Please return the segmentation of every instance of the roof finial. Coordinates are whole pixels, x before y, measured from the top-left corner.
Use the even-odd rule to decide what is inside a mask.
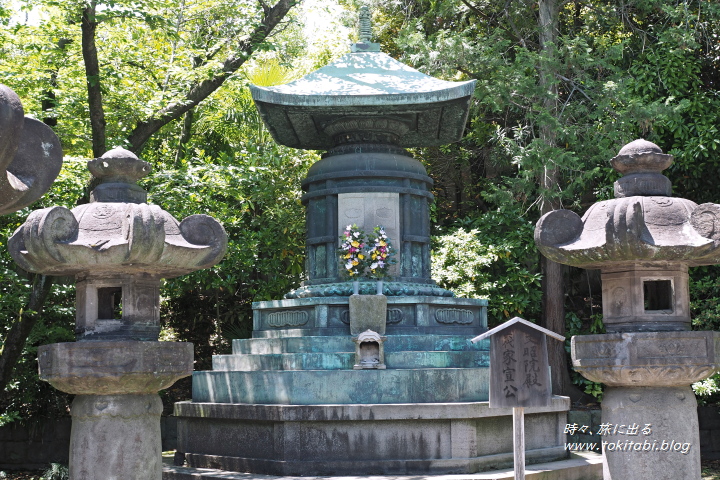
[[[371,15],[369,9],[367,5],[363,5],[360,7],[359,18],[359,42],[370,43],[372,38]]]
[[[372,36],[372,32],[371,15],[369,7],[366,5],[362,5],[359,10],[359,37],[358,42],[351,45],[351,52],[357,53],[362,52],[380,52],[380,44],[371,42]]]

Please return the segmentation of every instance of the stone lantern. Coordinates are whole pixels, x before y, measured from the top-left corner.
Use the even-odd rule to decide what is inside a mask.
[[[604,323],[608,334],[572,337],[572,364],[585,378],[607,385],[602,404],[602,434],[605,479],[700,479],[700,451],[696,401],[690,385],[712,374],[718,368],[715,354],[720,335],[716,332],[690,330],[688,267],[720,263],[720,206],[708,203],[697,206],[693,201],[671,197],[671,182],[661,172],[672,164],[673,158],[648,141],[638,139],[622,148],[611,164],[622,176],[614,185],[615,199],[595,203],[582,218],[566,209],[545,214],[536,225],[535,239],[541,252],[553,261],[574,266],[601,269]]]
[[[70,451],[70,479],[161,479],[160,415],[163,407],[157,393],[193,371],[193,349],[191,343],[159,342],[159,280],[209,267],[220,261],[226,249],[227,237],[221,225],[208,215],[193,215],[179,222],[159,207],[146,204],[146,192],[134,182],[150,173],[150,165],[120,147],[88,162],[88,168],[100,184],[91,192],[90,203],[69,210],[63,207],[53,207],[33,212],[9,240],[10,254],[23,269],[50,275],[74,275],[77,281],[76,342],[41,346],[38,352],[40,377],[62,391],[76,395],[70,412],[73,418]]]
[[[4,85],[0,86],[0,215],[11,213],[27,206],[39,199],[50,187],[61,169],[63,154],[60,142],[50,127],[37,120],[24,116],[24,111],[19,98],[14,91]]]

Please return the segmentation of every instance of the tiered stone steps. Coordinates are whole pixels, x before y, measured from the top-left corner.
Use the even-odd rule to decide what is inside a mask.
[[[193,401],[176,403],[175,414],[178,418],[178,454],[189,466],[243,472],[258,472],[271,475],[328,475],[470,473],[512,464],[512,410],[488,408],[489,341],[473,344],[470,339],[485,330],[484,307],[474,313],[474,328],[464,324],[440,325],[436,332],[422,331],[413,326],[388,326],[384,348],[386,369],[354,369],[356,345],[348,327],[340,322],[343,313],[333,312],[331,307],[345,308],[338,299],[331,299],[327,312],[315,312],[315,320],[328,327],[319,327],[308,313],[308,324],[316,327],[303,329],[257,328],[263,322],[257,318],[253,339],[234,340],[232,354],[213,357],[213,371],[193,372]],[[570,400],[554,396],[550,406],[526,410],[526,458],[529,463],[565,458],[563,429]],[[436,316],[425,301],[413,317],[429,324]],[[165,472],[165,479],[196,478],[175,476],[181,471]],[[441,308],[455,308],[446,299]],[[282,303],[275,308],[299,308]]]
[[[315,404],[342,404],[433,403],[487,401],[488,343],[472,344],[468,337],[449,335],[389,335],[385,343],[385,362],[388,370],[353,370],[355,345],[349,335],[341,337],[314,337],[260,338],[233,340],[233,354],[214,356],[213,371],[195,372],[193,384],[193,402],[306,405]]]

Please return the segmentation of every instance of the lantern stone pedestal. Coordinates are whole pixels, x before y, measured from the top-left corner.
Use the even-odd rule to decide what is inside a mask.
[[[544,255],[557,262],[580,267],[600,269],[603,287],[603,321],[609,334],[572,337],[572,364],[584,377],[607,386],[602,403],[604,480],[667,479],[700,479],[700,451],[696,401],[690,385],[713,374],[720,364],[715,356],[720,350],[720,332],[690,332],[688,266],[720,264],[720,232],[714,228],[720,221],[720,206],[713,204],[698,205],[689,200],[671,197],[671,183],[661,172],[672,164],[672,156],[663,154],[658,146],[644,140],[637,140],[622,148],[610,162],[623,176],[615,184],[615,199],[597,203],[581,218],[573,212],[558,210],[544,215],[536,225],[535,240]]]
[[[193,348],[190,343],[125,341],[97,341],[53,344],[40,347],[38,352],[40,377],[60,390],[77,395],[73,401],[71,415],[73,420],[70,443],[70,476],[74,479],[156,479],[161,477],[161,456],[160,419],[162,404],[157,392],[172,385],[176,380],[192,374]]]
[[[700,450],[696,400],[690,384],[707,377],[715,371],[717,363],[716,352],[720,352],[720,332],[679,331],[675,332],[634,332],[598,335],[576,336],[572,339],[573,366],[588,379],[606,384],[602,405],[602,420],[608,427],[601,438],[603,443],[605,478],[647,478],[648,472],[655,472],[651,478],[700,478]],[[619,477],[610,472],[624,472]]]

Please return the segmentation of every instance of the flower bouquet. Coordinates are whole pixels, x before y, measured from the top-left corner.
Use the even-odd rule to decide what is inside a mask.
[[[385,231],[382,226],[376,226],[368,241],[369,248],[367,253],[370,272],[370,276],[378,281],[378,294],[382,294],[382,283],[384,278],[388,277],[388,271],[390,266],[397,262],[392,257],[396,254]]]
[[[364,251],[366,247],[364,232],[354,224],[347,226],[340,238],[341,242],[339,252],[343,265],[345,273],[354,281],[358,281],[360,276],[364,273],[367,261]]]

